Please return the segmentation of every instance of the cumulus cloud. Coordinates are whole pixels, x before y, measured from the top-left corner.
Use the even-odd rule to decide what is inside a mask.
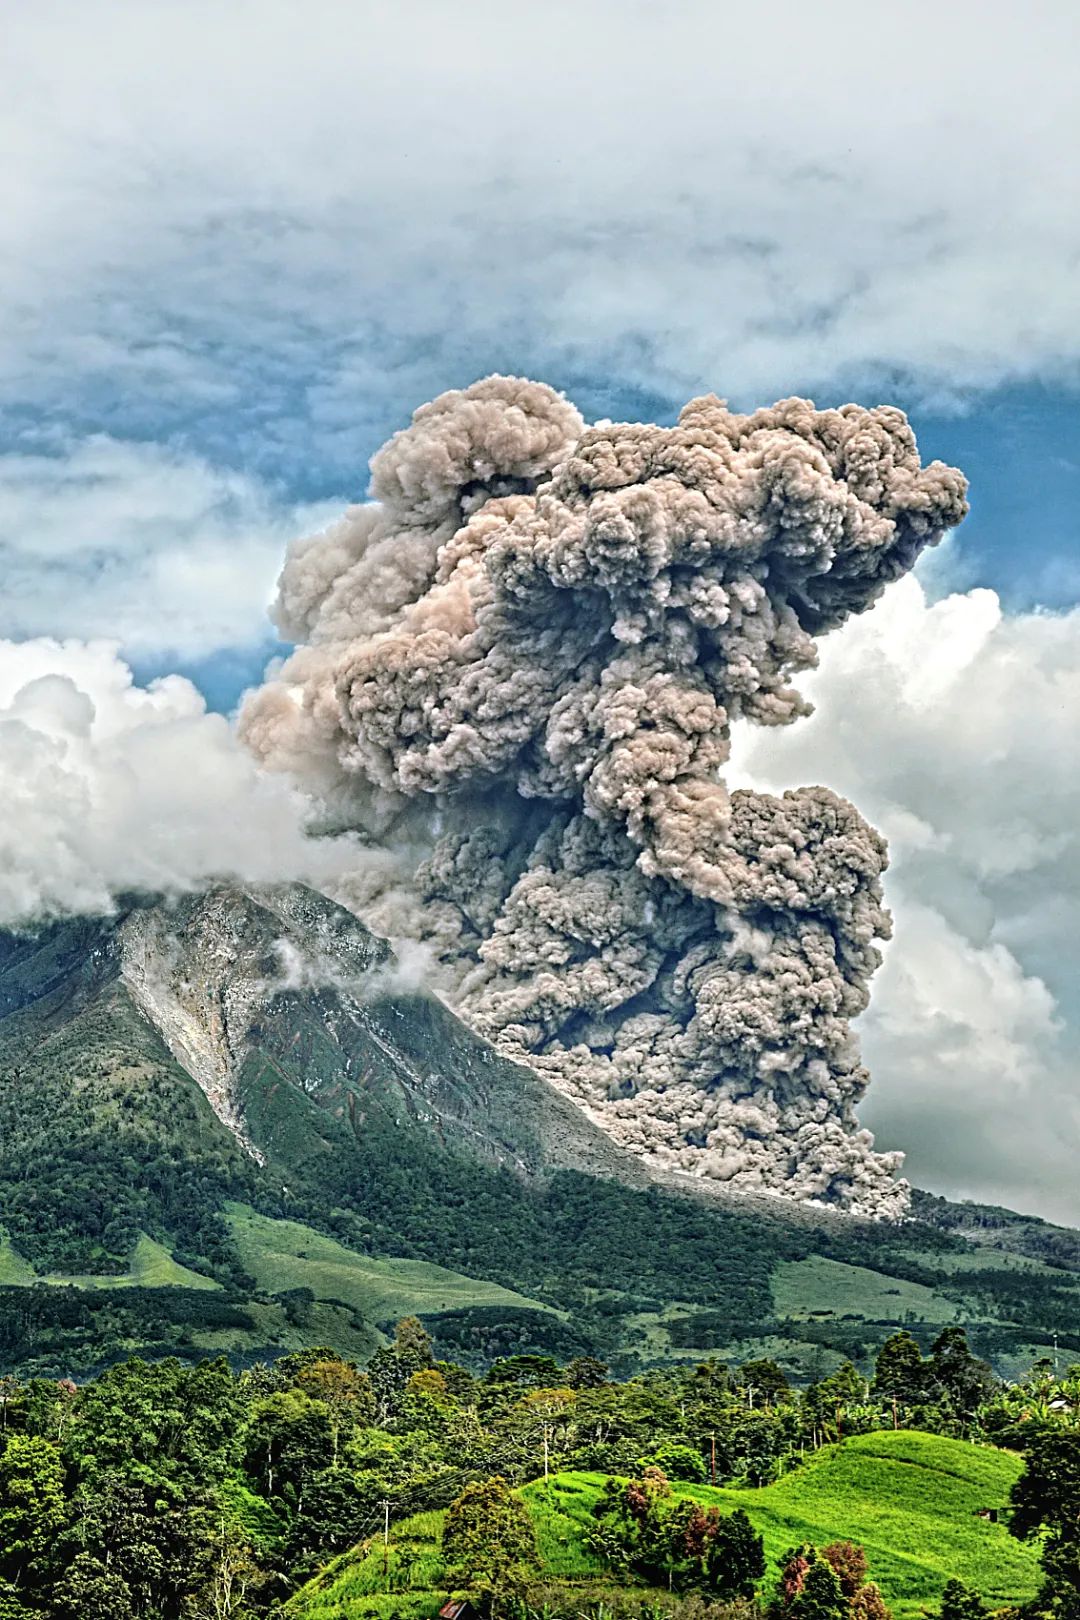
[[[49,635],[117,640],[132,655],[169,652],[191,656],[267,641],[265,606],[271,595],[281,547],[297,525],[319,520],[319,508],[284,501],[256,478],[213,467],[200,458],[158,445],[121,442],[104,434],[79,440],[40,437],[34,446],[0,455],[0,562],[6,587],[0,611],[0,633],[15,638]]]
[[[277,616],[284,632],[307,640],[242,711],[241,733],[263,763],[292,774],[374,842],[421,852],[420,867],[368,868],[352,900],[380,930],[432,946],[466,1016],[504,1050],[539,1067],[621,1141],[669,1168],[883,1214],[904,1207],[896,1155],[877,1155],[853,1113],[868,1081],[851,1031],[890,925],[881,903],[885,845],[849,803],[823,788],[729,794],[721,777],[734,720],[781,727],[809,712],[791,678],[816,663],[816,638],[863,611],[966,511],[964,477],[936,461],[923,467],[904,414],[892,408],[820,411],[797,398],[742,416],[711,395],[689,402],[674,428],[601,422],[592,428],[550,387],[497,375],[428,403],[372,460],[373,503],[292,549],[282,575]]]
[[[1080,958],[1075,919],[1080,880],[1080,834],[1076,822],[1076,763],[1080,756],[1080,611],[1003,616],[995,593],[979,589],[931,601],[917,579],[892,585],[873,615],[852,621],[824,645],[821,667],[804,682],[816,714],[803,726],[780,735],[735,728],[731,780],[774,792],[811,771],[857,801],[888,835],[892,859],[888,890],[896,927],[861,1033],[876,1082],[864,1112],[881,1135],[908,1148],[911,1175],[940,1191],[1012,1202],[1076,1222],[1075,1163],[1080,1131],[1075,1055],[1080,1032]]]
[[[0,642],[0,773],[4,782],[4,813],[0,821],[0,926],[17,926],[66,912],[108,912],[122,890],[181,891],[223,874],[267,883],[293,877],[327,883],[357,856],[332,840],[313,842],[303,832],[312,806],[281,780],[260,775],[223,717],[207,713],[199,692],[187,681],[174,675],[139,688],[111,645],[38,640],[22,643]]]

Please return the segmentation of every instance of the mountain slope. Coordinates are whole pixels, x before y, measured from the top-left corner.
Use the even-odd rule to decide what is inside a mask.
[[[917,1222],[878,1225],[776,1200],[726,1197],[687,1179],[657,1182],[534,1072],[504,1060],[437,1001],[407,986],[385,946],[342,909],[299,885],[252,890],[223,885],[175,902],[131,900],[112,918],[58,922],[32,936],[0,936],[0,1288],[9,1318],[0,1349],[13,1363],[49,1354],[84,1366],[110,1345],[224,1349],[242,1357],[322,1337],[360,1354],[395,1312],[414,1308],[406,1274],[380,1294],[316,1259],[329,1239],[354,1258],[396,1256],[438,1265],[458,1280],[433,1300],[441,1343],[464,1358],[529,1347],[569,1354],[590,1346],[615,1359],[768,1351],[805,1370],[864,1355],[901,1322],[928,1339],[947,1320],[971,1321],[983,1350],[1003,1365],[1058,1336],[1065,1347],[1080,1325],[1077,1235],[1000,1211],[977,1211],[920,1195]],[[140,1272],[135,1255],[150,1242],[165,1261]],[[35,1287],[44,1278],[78,1278],[77,1290]],[[190,1275],[221,1285],[210,1293],[183,1286]]]
[[[35,937],[0,937],[0,1210],[30,1259],[46,1270],[94,1270],[120,1266],[141,1223],[171,1235],[214,1264],[222,1259],[214,1225],[203,1217],[224,1198],[321,1178],[345,1136],[418,1129],[446,1147],[523,1175],[568,1166],[645,1179],[571,1104],[530,1072],[503,1061],[432,998],[379,993],[388,950],[342,909],[301,887],[252,892],[224,887],[168,905],[129,904],[115,920],[56,924]],[[78,1221],[69,1220],[75,1167],[85,1167],[86,1193],[77,1193]]]

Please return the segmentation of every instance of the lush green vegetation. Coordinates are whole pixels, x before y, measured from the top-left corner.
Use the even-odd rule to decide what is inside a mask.
[[[186,1367],[177,1359],[121,1362],[80,1388],[70,1381],[0,1379],[0,1613],[4,1620],[285,1620],[357,1620],[363,1615],[433,1616],[451,1590],[469,1594],[482,1614],[663,1620],[752,1620],[764,1604],[771,1620],[917,1620],[977,1620],[985,1605],[1029,1603],[1029,1615],[1067,1620],[1080,1514],[1080,1366],[1059,1377],[1044,1363],[1020,1386],[1003,1386],[970,1351],[961,1328],[945,1327],[927,1357],[904,1331],[883,1346],[871,1381],[849,1365],[798,1391],[774,1361],[756,1360],[731,1370],[713,1359],[615,1382],[597,1359],[582,1355],[563,1365],[537,1352],[500,1358],[479,1374],[438,1356],[421,1322],[410,1317],[361,1369],[328,1349],[303,1350],[235,1373],[223,1358]],[[93,1298],[94,1290],[13,1288],[19,1298]],[[228,1309],[222,1291],[199,1293],[207,1309]]]
[[[0,1020],[0,1221],[17,1253],[39,1274],[130,1279],[141,1233],[166,1245],[182,1266],[237,1288],[246,1283],[221,1215],[227,1199],[254,1192],[257,1168],[222,1128],[202,1094],[179,1067],[118,985],[71,1008],[71,987],[65,986]]]
[[[860,1265],[852,1265],[820,1255],[797,1261],[781,1263],[774,1272],[772,1282],[776,1316],[794,1321],[809,1317],[856,1315],[863,1320],[944,1323],[957,1320],[958,1304],[932,1286]]]
[[[797,1381],[816,1380],[849,1358],[866,1373],[878,1348],[897,1327],[908,1326],[926,1351],[942,1324],[964,1322],[978,1351],[1013,1375],[1053,1342],[1080,1353],[1080,1256],[1076,1235],[1007,1212],[918,1196],[915,1220],[899,1227],[843,1219],[820,1212],[707,1203],[575,1172],[540,1173],[539,1127],[515,1075],[438,1005],[418,998],[384,1010],[382,1026],[333,1016],[317,995],[276,996],[264,1006],[236,1081],[248,1131],[267,1158],[262,1166],[244,1151],[135,1003],[117,969],[117,935],[108,921],[74,919],[26,939],[0,934],[0,1271],[0,1289],[66,1284],[106,1298],[11,1302],[0,1338],[9,1366],[83,1374],[135,1350],[192,1357],[218,1349],[243,1362],[328,1338],[354,1356],[370,1355],[389,1319],[411,1310],[422,1314],[445,1352],[472,1366],[515,1351],[601,1354],[621,1375],[714,1351],[734,1361],[774,1354]],[[403,1088],[394,1055],[451,1085],[465,1123],[490,1114],[533,1175],[511,1173],[441,1115],[437,1131]],[[254,944],[270,953],[279,923],[256,905],[237,902]],[[215,1287],[225,1297],[212,1309],[202,1297]]]
[[[914,1615],[939,1599],[946,1581],[954,1576],[976,1587],[994,1605],[1030,1599],[1038,1582],[1035,1551],[1011,1539],[1003,1526],[979,1519],[979,1510],[1003,1507],[1022,1467],[1015,1455],[910,1430],[856,1436],[817,1453],[804,1467],[761,1489],[713,1489],[704,1485],[678,1485],[677,1493],[727,1511],[741,1507],[763,1534],[767,1559],[773,1566],[788,1547],[803,1542],[826,1543],[843,1534],[864,1546],[872,1572],[895,1615]],[[555,1481],[552,1512],[581,1529],[582,1514],[591,1510],[602,1483],[596,1475],[570,1475]]]
[[[229,1228],[244,1268],[254,1277],[257,1286],[267,1292],[307,1288],[317,1300],[341,1300],[371,1322],[385,1322],[406,1314],[435,1315],[474,1306],[547,1311],[550,1307],[495,1284],[467,1277],[429,1262],[410,1259],[382,1259],[359,1255],[302,1223],[268,1218],[237,1204],[228,1209]]]
[[[974,1587],[994,1606],[1030,1601],[1040,1583],[1036,1550],[1010,1537],[1004,1526],[978,1518],[981,1509],[1004,1508],[1022,1469],[1018,1456],[918,1432],[899,1431],[857,1437],[819,1452],[805,1467],[758,1490],[675,1483],[674,1497],[729,1512],[741,1508],[762,1536],[769,1569],[775,1569],[788,1547],[806,1542],[825,1544],[842,1536],[863,1545],[874,1577],[897,1620],[911,1620],[938,1604],[947,1581],[955,1577]],[[550,1579],[587,1583],[601,1577],[605,1565],[591,1548],[596,1509],[607,1479],[598,1473],[569,1473],[525,1486],[523,1494],[534,1520],[542,1573]],[[346,1560],[299,1595],[289,1609],[299,1620],[341,1620],[364,1612],[363,1600],[387,1591],[380,1538],[375,1536],[362,1556]],[[395,1574],[405,1561],[414,1590],[426,1588],[434,1596],[449,1588],[439,1551],[440,1514],[416,1514],[394,1527],[391,1568]]]
[[[140,1288],[168,1287],[213,1290],[221,1286],[213,1279],[179,1264],[166,1247],[144,1233],[139,1233],[131,1255],[127,1272],[107,1278],[109,1288],[135,1287]],[[5,1234],[0,1240],[0,1286],[32,1286],[39,1283],[62,1287],[99,1287],[103,1280],[100,1273],[38,1275],[30,1264],[19,1255]]]

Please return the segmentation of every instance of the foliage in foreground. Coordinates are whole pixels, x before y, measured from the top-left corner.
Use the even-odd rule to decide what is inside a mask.
[[[560,1365],[546,1355],[504,1357],[480,1376],[436,1357],[422,1324],[407,1318],[364,1370],[322,1348],[235,1373],[225,1362],[123,1362],[90,1383],[0,1380],[0,1620],[241,1620],[282,1613],[306,1618],[430,1612],[455,1584],[493,1612],[519,1600],[581,1611],[589,1589],[680,1605],[688,1618],[710,1606],[769,1602],[783,1620],[820,1620],[839,1586],[852,1620],[881,1620],[866,1558],[900,1620],[944,1601],[946,1620],[975,1620],[980,1600],[947,1580],[963,1581],[1000,1603],[1032,1592],[1035,1554],[975,1511],[1002,1508],[1019,1466],[1002,1451],[891,1428],[898,1416],[976,1433],[1026,1431],[1029,1464],[1014,1498],[1017,1539],[1046,1532],[1044,1611],[1068,1620],[1080,1498],[1080,1432],[1067,1374],[1040,1408],[1035,1396],[1049,1375],[1037,1367],[1027,1387],[986,1390],[986,1373],[948,1330],[928,1359],[895,1342],[870,1387],[851,1367],[803,1391],[791,1390],[776,1364],[757,1360],[732,1371],[716,1361],[654,1371],[619,1385],[591,1356]]]

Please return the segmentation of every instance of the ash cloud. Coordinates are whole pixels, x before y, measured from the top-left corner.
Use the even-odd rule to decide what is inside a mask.
[[[241,732],[262,763],[288,772],[324,801],[328,823],[356,828],[383,856],[365,861],[348,898],[378,931],[424,944],[460,1013],[511,1057],[531,1063],[620,1141],[662,1167],[877,1215],[897,1214],[907,1202],[897,1154],[876,1154],[854,1111],[868,1084],[850,1022],[864,1007],[890,921],[881,901],[885,843],[848,802],[820,786],[773,795],[725,788],[732,722],[786,725],[811,711],[791,681],[816,663],[816,638],[866,609],[967,511],[963,475],[935,461],[923,468],[904,413],[890,407],[820,411],[798,398],[741,416],[712,395],[689,402],[675,427],[584,422],[564,398],[540,383],[493,376],[427,404],[372,460],[372,501],[291,550],[281,577],[276,620],[301,645],[243,710]]]

